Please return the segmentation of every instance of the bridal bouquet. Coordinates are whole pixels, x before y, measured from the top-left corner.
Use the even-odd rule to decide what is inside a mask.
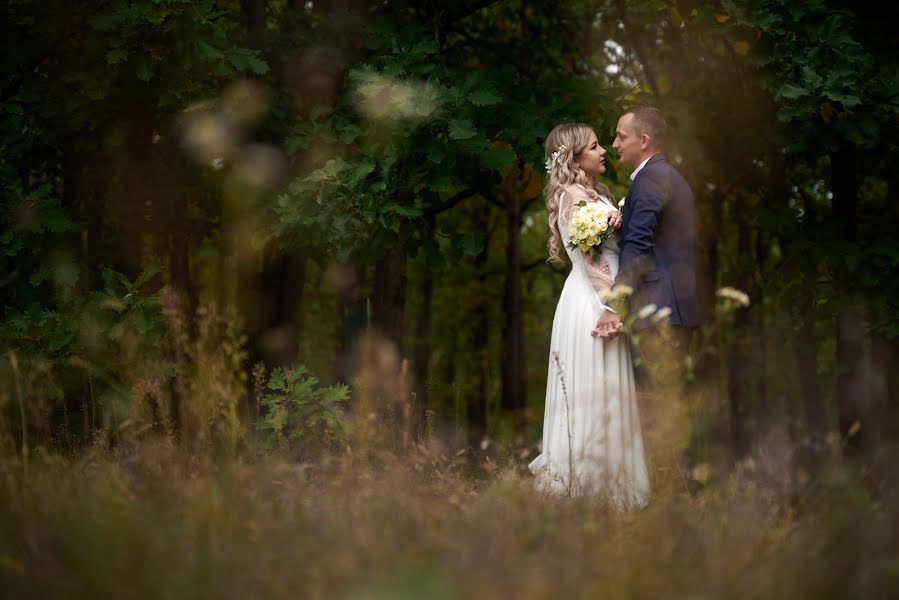
[[[577,206],[568,226],[569,244],[570,249],[579,248],[582,252],[592,255],[596,254],[601,243],[612,235],[613,229],[609,223],[609,215],[615,209],[603,202],[589,202],[581,201]]]

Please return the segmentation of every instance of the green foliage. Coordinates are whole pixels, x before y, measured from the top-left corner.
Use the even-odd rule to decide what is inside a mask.
[[[38,300],[46,290],[51,289],[61,296],[69,296],[78,281],[79,276],[78,269],[66,251],[65,243],[78,228],[71,216],[63,208],[50,183],[44,183],[29,191],[25,190],[22,184],[8,166],[2,174],[7,202],[0,210],[0,269],[5,275],[0,281],[0,288],[4,293],[6,306],[23,306]]]
[[[856,145],[871,147],[877,144],[879,125],[899,110],[899,81],[893,64],[877,59],[858,34],[867,35],[867,29],[849,9],[837,9],[817,1],[795,2],[791,6],[760,2],[735,2],[727,0],[721,4],[733,18],[726,26],[727,35],[734,43],[744,39],[761,38],[748,52],[749,63],[758,67],[764,82],[778,104],[778,118],[787,123],[816,123],[815,128],[803,128],[803,134],[792,141],[803,150],[812,150],[823,145],[831,149],[840,139],[849,139]]]
[[[708,267],[705,295],[722,283],[749,291],[754,304],[734,317],[735,337],[756,349],[775,339],[778,353],[746,360],[757,378],[785,382],[770,397],[791,398],[798,393],[789,355],[807,342],[796,337],[808,322],[818,337],[822,382],[837,377],[835,321],[850,302],[863,302],[872,331],[890,340],[899,336],[896,283],[888,276],[897,266],[894,157],[899,96],[893,31],[865,8],[828,5],[818,0],[753,2],[481,2],[441,8],[425,3],[364,4],[349,16],[322,1],[309,4],[163,0],[99,3],[9,3],[0,110],[0,183],[5,194],[0,226],[1,343],[36,364],[50,364],[55,397],[77,405],[89,384],[126,399],[122,374],[129,363],[163,372],[152,385],[205,372],[193,354],[174,370],[157,291],[168,284],[195,308],[211,299],[241,306],[255,353],[275,311],[299,330],[301,348],[318,345],[346,353],[354,325],[378,314],[370,266],[399,248],[408,282],[401,315],[413,372],[431,385],[434,409],[459,414],[482,401],[495,424],[501,366],[506,358],[506,283],[520,284],[530,401],[541,403],[550,323],[565,272],[544,266],[547,223],[541,199],[543,138],[560,121],[587,121],[607,148],[621,105],[642,102],[659,105],[673,118],[672,158],[694,187],[705,240],[697,255]],[[856,174],[858,237],[849,239],[834,216],[833,175],[851,170]],[[205,154],[193,165],[182,152],[192,144],[182,114],[211,118],[189,134],[227,139],[216,167]],[[246,172],[275,165],[275,193],[248,189]],[[508,281],[509,233],[520,225],[521,282]],[[308,267],[298,285],[272,267],[280,250]],[[630,183],[611,152],[604,179],[620,198]],[[273,158],[280,143],[288,160],[254,164],[251,146],[264,145]],[[842,165],[830,155],[848,146],[856,158]],[[156,261],[160,271],[144,282],[139,274]],[[241,386],[220,386],[216,402]],[[249,14],[254,6],[266,9],[262,22]],[[196,323],[184,323],[184,337],[194,336]],[[344,278],[334,262],[352,262]],[[250,246],[253,232],[264,242]]]
[[[272,371],[266,384],[267,393],[261,400],[261,405],[265,407],[264,414],[257,422],[256,428],[266,434],[263,443],[266,449],[278,449],[301,458],[308,458],[310,452],[316,449],[337,447],[346,438],[346,429],[342,412],[343,406],[349,399],[349,386],[340,384],[324,387],[320,386],[318,378],[311,374],[304,365],[287,369],[276,369]]]
[[[545,76],[539,86],[510,67],[501,56],[487,56],[475,47],[459,44],[440,49],[429,31],[405,26],[398,30],[391,26],[377,30],[370,40],[368,57],[347,72],[347,90],[333,109],[315,110],[308,121],[297,123],[286,141],[287,151],[312,150],[322,145],[336,145],[337,157],[293,181],[277,201],[273,233],[287,248],[319,243],[335,251],[340,261],[357,251],[362,256],[376,256],[383,239],[398,240],[413,254],[418,248],[444,252],[432,245],[426,228],[421,228],[421,217],[437,215],[453,208],[460,198],[475,196],[491,197],[510,170],[543,162],[540,141],[554,124],[579,111],[576,106],[610,103],[606,97],[596,98],[597,87],[581,88],[569,78]],[[480,232],[444,228],[441,232],[451,239],[449,248],[464,248],[464,254],[478,253]],[[458,65],[462,58],[477,63],[477,70]]]

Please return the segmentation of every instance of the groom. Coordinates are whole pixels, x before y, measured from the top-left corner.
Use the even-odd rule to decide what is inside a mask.
[[[652,304],[658,309],[670,308],[668,321],[677,341],[684,342],[689,329],[699,325],[694,257],[695,220],[693,195],[687,182],[668,162],[662,153],[667,129],[665,119],[657,108],[637,106],[626,111],[618,120],[613,148],[620,154],[620,162],[636,167],[630,177],[633,181],[625,199],[619,245],[620,255],[619,268],[613,291],[620,286],[628,286],[634,291],[628,303],[633,314],[638,314],[642,308]],[[621,314],[604,310],[591,333],[595,336],[610,339],[616,336],[621,324]],[[654,323],[649,315],[634,322],[632,331],[640,331]]]

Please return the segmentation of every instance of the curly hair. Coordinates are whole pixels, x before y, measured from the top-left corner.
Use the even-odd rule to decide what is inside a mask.
[[[593,131],[589,125],[582,123],[569,123],[556,126],[548,135],[543,146],[547,160],[564,145],[564,148],[553,163],[548,175],[548,180],[544,189],[550,238],[547,243],[550,261],[563,262],[561,255],[562,246],[561,235],[558,228],[558,215],[560,208],[560,197],[565,188],[574,185],[582,185],[592,199],[598,200],[600,194],[611,197],[609,189],[603,184],[590,180],[583,170],[573,164],[575,160],[586,147]]]

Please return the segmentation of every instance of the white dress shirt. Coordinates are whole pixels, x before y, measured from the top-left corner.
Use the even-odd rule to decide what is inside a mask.
[[[635,170],[634,170],[630,176],[631,181],[635,180],[635,179],[637,175],[643,168],[652,157],[653,156],[650,156],[639,164]]]

